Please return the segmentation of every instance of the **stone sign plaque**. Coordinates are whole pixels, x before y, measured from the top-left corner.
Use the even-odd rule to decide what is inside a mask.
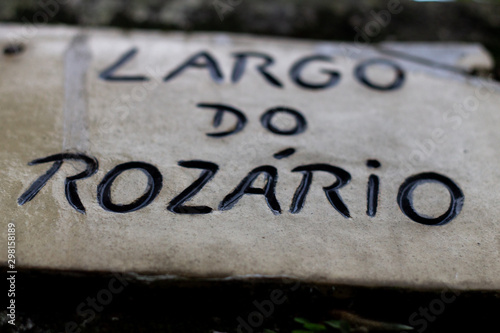
[[[421,288],[500,289],[500,195],[496,188],[500,177],[500,121],[498,84],[466,74],[472,70],[488,68],[492,61],[480,46],[468,44],[416,44],[392,43],[371,47],[354,44],[277,39],[221,34],[194,34],[91,30],[56,27],[27,31],[25,26],[1,26],[0,41],[2,45],[0,87],[0,181],[1,223],[6,235],[0,239],[2,262],[7,262],[7,225],[16,225],[16,268],[131,272],[147,276],[204,278],[287,277],[308,281],[369,286],[395,286]]]

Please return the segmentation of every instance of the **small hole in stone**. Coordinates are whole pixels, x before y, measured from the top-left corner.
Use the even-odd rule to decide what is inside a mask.
[[[25,47],[21,44],[12,44],[5,46],[3,50],[4,55],[15,55],[20,53],[23,52],[24,48]]]

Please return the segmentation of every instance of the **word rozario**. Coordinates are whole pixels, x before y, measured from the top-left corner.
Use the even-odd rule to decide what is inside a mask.
[[[461,211],[464,201],[464,194],[455,182],[446,176],[432,172],[426,172],[409,177],[400,186],[397,198],[397,202],[403,214],[415,222],[427,225],[443,225],[454,219]],[[105,175],[97,187],[97,201],[104,210],[116,213],[128,213],[142,209],[153,202],[163,188],[163,176],[157,167],[145,162],[133,161],[117,165]],[[64,162],[70,160],[83,162],[86,166],[84,171],[65,179],[65,193],[68,203],[77,211],[84,214],[86,210],[79,197],[76,182],[90,177],[98,171],[98,159],[87,155],[76,153],[61,153],[31,161],[28,165],[35,165],[52,162],[51,167],[32,184],[18,199],[18,204],[23,205],[34,198],[43,187],[60,168]],[[339,167],[327,164],[308,164],[296,167],[290,172],[300,172],[303,176],[295,191],[289,210],[293,215],[299,213],[305,205],[314,174],[319,171],[331,174],[336,179],[332,184],[323,188],[326,197],[331,206],[345,218],[351,218],[348,207],[341,197],[340,190],[350,183],[351,177],[350,173]],[[279,215],[283,211],[275,195],[278,182],[278,170],[272,165],[264,165],[253,169],[237,184],[233,191],[224,197],[217,208],[221,211],[231,210],[245,195],[262,195],[272,213]],[[185,203],[195,196],[209,182],[214,178],[219,169],[218,165],[210,161],[192,160],[177,162],[180,167],[202,170],[198,179],[171,200],[167,207],[168,211],[178,214],[209,214],[214,210],[207,206],[186,206]],[[427,182],[437,182],[447,189],[451,197],[450,205],[444,214],[435,218],[418,213],[413,206],[413,192],[420,185]],[[124,172],[133,169],[142,171],[148,177],[148,184],[144,194],[129,204],[120,204],[112,201],[111,188],[116,178]],[[377,212],[380,179],[375,175],[369,175],[367,189],[367,216],[374,217]],[[262,174],[266,180],[263,188],[254,187],[253,183]],[[381,164],[376,160],[367,160],[367,167],[378,168]],[[292,151],[284,150],[277,158],[284,158],[290,155]]]

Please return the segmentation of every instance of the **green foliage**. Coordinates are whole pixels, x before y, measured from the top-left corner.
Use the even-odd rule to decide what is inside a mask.
[[[332,320],[330,321],[326,321],[325,324],[335,329],[340,330],[341,333],[349,333],[350,331],[350,327],[349,323],[343,320]]]
[[[344,321],[329,321],[325,322],[326,325],[323,324],[313,323],[304,318],[298,317],[293,320],[301,325],[302,323],[302,328],[297,330],[293,330],[292,333],[311,333],[327,331],[329,327],[334,329],[339,330],[343,333],[347,333],[350,331],[349,324]]]

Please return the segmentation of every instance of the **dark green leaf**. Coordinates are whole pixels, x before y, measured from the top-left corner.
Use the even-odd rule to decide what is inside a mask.
[[[295,317],[297,318],[294,318],[294,321],[302,324],[306,324],[310,323],[307,319],[299,317]]]
[[[326,329],[326,327],[325,326],[321,324],[309,323],[305,323],[303,327],[309,330],[316,331],[325,331]]]
[[[341,320],[333,320],[329,321],[327,321],[324,323],[332,327],[337,329],[341,329]]]

